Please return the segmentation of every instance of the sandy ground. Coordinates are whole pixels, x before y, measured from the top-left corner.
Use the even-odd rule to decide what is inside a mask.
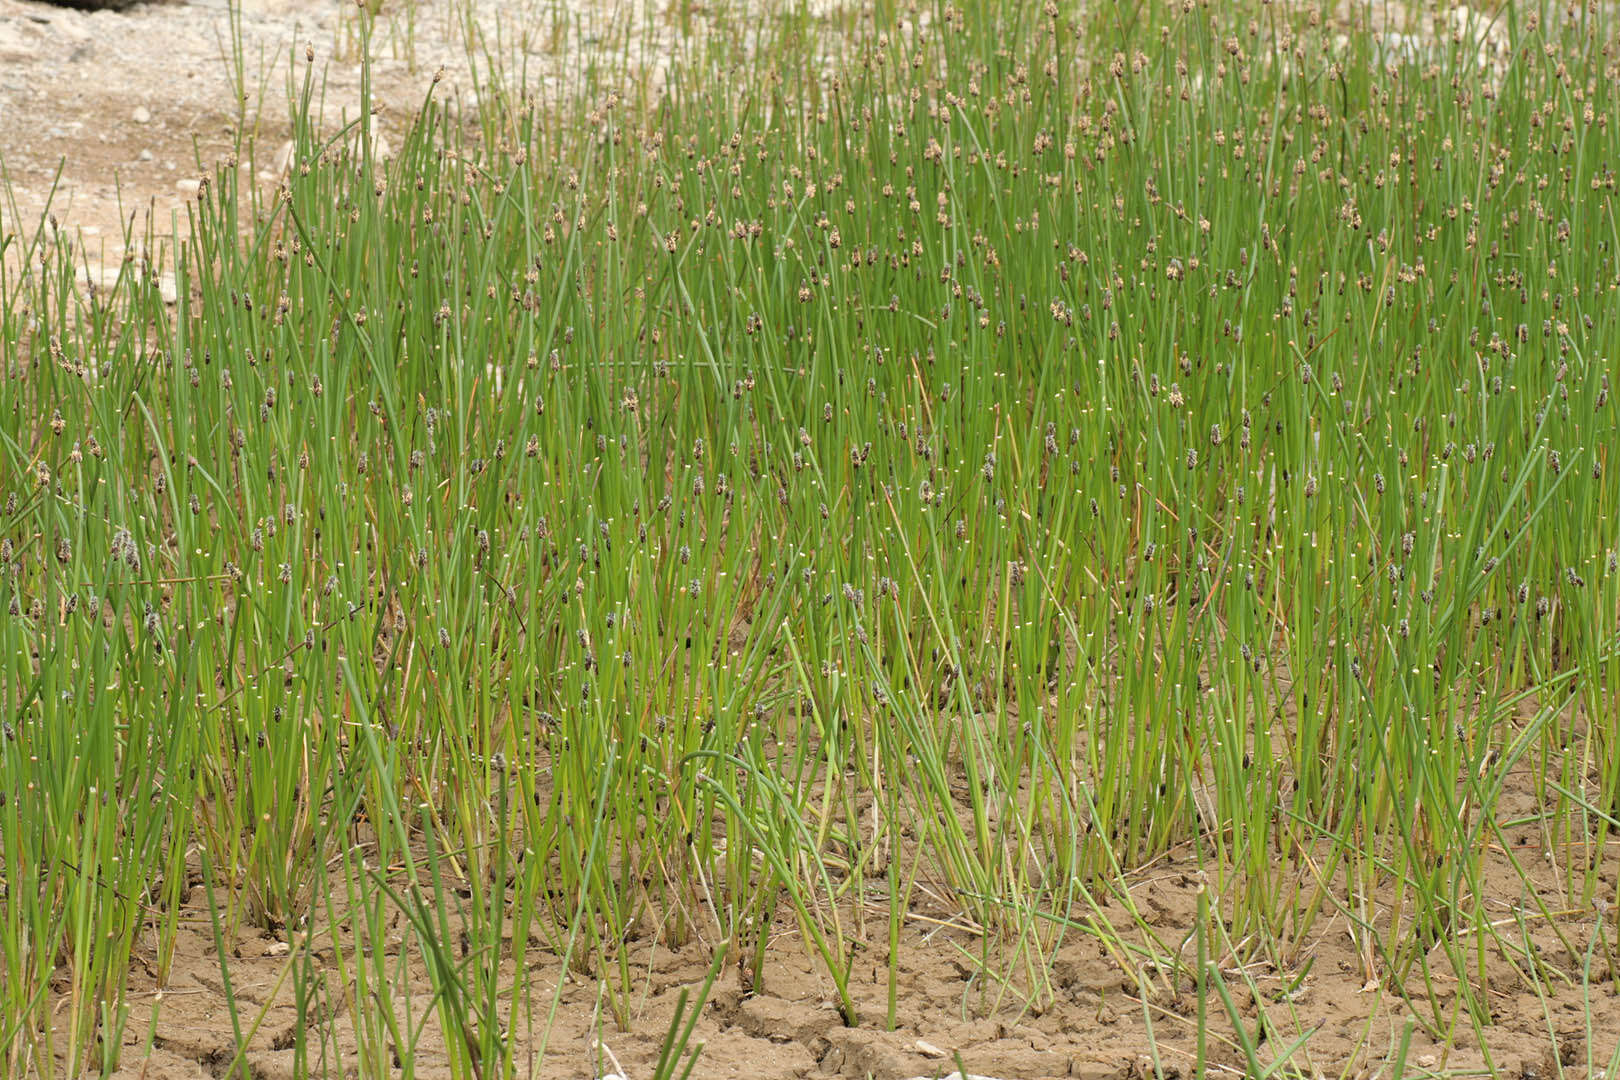
[[[360,111],[359,12],[346,0],[242,0],[235,22],[227,0],[139,4],[122,11],[85,12],[30,0],[0,0],[0,166],[9,189],[0,189],[0,233],[28,237],[51,217],[71,234],[82,229],[84,255],[90,266],[115,267],[125,253],[124,235],[144,236],[149,218],[159,236],[184,231],[186,207],[201,178],[230,155],[239,127],[257,149],[252,161],[239,164],[260,183],[272,183],[288,130],[288,76],[302,77],[308,54],[325,86],[320,119],[324,131],[357,119]],[[610,39],[624,23],[603,0],[471,0],[384,0],[374,28],[372,79],[376,129],[395,146],[440,70],[445,77],[436,94],[474,103],[477,83],[468,65],[467,39],[526,70],[531,93],[556,83],[570,51]]]

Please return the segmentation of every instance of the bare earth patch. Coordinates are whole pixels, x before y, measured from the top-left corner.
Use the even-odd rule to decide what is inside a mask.
[[[329,133],[359,117],[361,94],[358,15],[352,4],[336,0],[243,0],[235,20],[227,0],[139,4],[122,11],[86,12],[31,0],[0,0],[0,170],[11,194],[0,205],[0,235],[31,237],[50,215],[69,236],[81,232],[92,279],[126,256],[125,236],[185,234],[187,204],[201,179],[232,154],[239,127],[256,154],[238,167],[266,185],[286,162],[276,154],[289,133],[289,71],[312,52],[315,59],[319,127]],[[480,49],[522,61],[531,94],[556,89],[566,52],[582,42],[607,41],[623,23],[603,4],[528,0],[512,4],[385,0],[374,31],[371,74],[376,130],[395,147],[440,72],[437,96],[474,104],[477,96],[466,43],[470,32]]]
[[[843,1077],[897,1080],[948,1075],[958,1052],[972,1074],[1009,1080],[1061,1077],[1132,1080],[1154,1076],[1154,1057],[1167,1077],[1193,1075],[1198,1001],[1191,985],[1150,971],[1141,979],[1117,966],[1082,928],[1070,932],[1051,965],[1057,1001],[1047,1009],[1030,1009],[978,969],[981,939],[943,907],[916,905],[902,935],[896,1030],[885,1030],[888,987],[887,914],[874,903],[851,983],[862,1025],[850,1029],[839,1018],[830,980],[814,965],[787,919],[778,918],[761,985],[746,988],[732,963],[717,982],[692,1038],[704,1045],[694,1076],[752,1078]],[[1417,974],[1404,987],[1411,1003],[1365,977],[1362,957],[1345,919],[1322,917],[1289,971],[1252,959],[1241,970],[1229,956],[1220,965],[1247,1029],[1267,1032],[1259,1051],[1267,1064],[1303,1030],[1313,1033],[1283,1076],[1384,1076],[1414,1010],[1457,1019],[1452,1045],[1414,1030],[1407,1075],[1461,1074],[1583,1078],[1599,1076],[1620,1032],[1620,1000],[1602,971],[1594,971],[1589,1003],[1576,983],[1544,1002],[1517,980],[1496,948],[1486,948],[1493,1018],[1479,1046],[1458,1010],[1455,980],[1439,973],[1426,990]],[[703,941],[670,948],[648,931],[633,951],[630,1031],[619,1032],[594,977],[565,974],[558,956],[534,943],[521,952],[531,1002],[501,1016],[517,1048],[518,1074],[573,1079],[609,1075],[615,1060],[630,1080],[650,1076],[682,990],[698,991],[712,955]],[[133,974],[121,1080],[221,1076],[237,1050],[203,889],[196,888],[168,984],[159,994],[148,953]],[[247,932],[233,942],[227,969],[244,1031],[264,1012],[243,1056],[251,1075],[262,1080],[294,1077],[297,971],[285,936]],[[1192,962],[1198,869],[1190,851],[1131,876],[1131,898],[1154,937]],[[1534,951],[1566,973],[1581,963],[1565,953],[1560,936],[1584,949],[1594,921],[1583,915],[1551,925],[1531,917],[1519,877],[1503,856],[1488,873],[1504,919],[1524,914]],[[1208,999],[1210,1077],[1242,1077],[1245,1064],[1228,1039],[1234,1028],[1214,994]],[[355,1049],[348,1003],[339,1003],[327,1032],[326,1062],[352,1068]],[[449,1076],[442,1031],[432,1016],[415,1051],[416,1076]],[[324,996],[342,999],[333,952],[318,928],[308,943]],[[424,969],[408,960],[411,995],[425,1014],[432,992]],[[559,1007],[542,1065],[531,1067],[560,980]],[[1568,910],[1551,875],[1536,891],[1554,912]],[[401,919],[390,930],[391,966],[409,931]],[[1117,898],[1103,905],[1110,922],[1128,927],[1124,905]],[[321,1033],[306,1028],[310,1066],[322,1060]],[[510,955],[502,961],[502,985],[525,982]],[[1521,856],[1536,849],[1538,837],[1527,829],[1513,838]],[[157,1032],[150,1057],[144,1051],[147,1030]],[[613,1057],[597,1055],[598,1038]]]

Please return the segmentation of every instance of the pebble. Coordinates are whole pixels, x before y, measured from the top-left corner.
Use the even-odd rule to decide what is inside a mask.
[[[155,159],[153,153],[150,149],[142,149],[138,156],[138,160],[142,162],[149,162]]]
[[[143,125],[150,123],[152,116],[149,110],[144,106],[137,106],[132,113],[132,119],[134,123]]]
[[[201,184],[200,180],[193,178],[185,178],[176,182],[176,188],[183,194],[190,195],[194,195],[200,190]]]

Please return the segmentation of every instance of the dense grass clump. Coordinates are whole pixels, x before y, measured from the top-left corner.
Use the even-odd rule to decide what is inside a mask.
[[[292,170],[275,193],[242,191],[229,167],[202,190],[177,261],[179,304],[164,308],[152,268],[130,263],[112,295],[76,295],[69,248],[11,241],[0,309],[0,710],[0,1071],[78,1071],[119,1028],[136,941],[161,974],[192,882],[215,890],[221,921],[322,935],[355,998],[388,1003],[383,916],[405,911],[462,1071],[515,1071],[507,1016],[548,1007],[500,975],[502,940],[534,937],[604,986],[608,1012],[627,1025],[637,978],[626,945],[653,924],[672,941],[702,940],[757,977],[772,925],[799,928],[850,1024],[864,1023],[848,985],[859,945],[891,942],[919,884],[982,931],[974,960],[1022,1003],[1050,1002],[1049,958],[1066,935],[1092,935],[1148,984],[1216,978],[1215,954],[1300,970],[1317,920],[1341,917],[1357,939],[1366,979],[1396,991],[1455,978],[1465,1023],[1485,1023],[1492,979],[1558,979],[1489,903],[1488,868],[1554,879],[1557,903],[1525,885],[1522,919],[1615,902],[1611,835],[1620,811],[1620,504],[1609,358],[1618,350],[1613,31],[1587,8],[1502,16],[1503,57],[1486,58],[1474,23],[1402,52],[1311,11],[1176,4],[1127,20],[1097,12],[906,8],[844,28],[793,17],[683,53],[658,100],[632,102],[606,74],[560,108],[513,90],[468,119],[430,99],[394,160],[372,154],[369,131],[314,132],[305,81]],[[1210,887],[1191,950],[1150,929],[1123,886],[1131,871],[1173,850],[1196,851]],[[368,1069],[386,1069],[387,1011],[358,1010],[355,1035]],[[1416,1021],[1439,1032],[1458,1022],[1435,1007]]]

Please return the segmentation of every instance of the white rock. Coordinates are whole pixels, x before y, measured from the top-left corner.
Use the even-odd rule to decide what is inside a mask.
[[[137,106],[133,111],[131,117],[134,123],[143,125],[150,123],[152,116],[149,110],[144,106]]]
[[[57,9],[52,14],[50,21],[52,27],[73,43],[80,44],[90,39],[90,29],[84,25],[84,17],[82,13],[66,9]]]
[[[25,35],[16,24],[8,20],[0,23],[0,57],[9,60],[21,60],[31,58],[37,53],[36,41]]]
[[[176,188],[183,194],[190,195],[194,195],[200,190],[201,184],[200,180],[193,178],[186,178],[177,181]]]

